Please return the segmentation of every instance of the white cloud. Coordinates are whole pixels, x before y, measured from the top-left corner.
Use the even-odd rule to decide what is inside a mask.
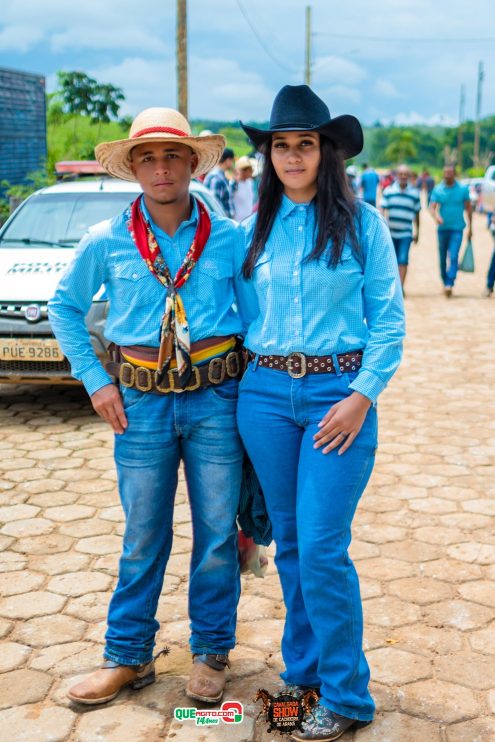
[[[169,52],[164,41],[144,28],[133,27],[126,25],[122,27],[98,28],[87,29],[87,33],[79,27],[70,28],[60,32],[53,33],[50,38],[50,43],[54,52],[58,52],[73,49],[120,50],[128,53],[131,49],[141,50],[143,49],[152,54]]]
[[[175,107],[175,73],[173,64],[171,59],[146,59],[139,57],[127,57],[120,64],[96,67],[90,70],[89,74],[99,81],[104,82],[109,82],[123,89],[126,99],[121,108],[120,114],[133,116],[145,108],[157,106]]]
[[[316,92],[322,97],[329,106],[332,116],[338,115],[341,113],[348,112],[344,109],[350,104],[358,104],[362,98],[362,94],[360,90],[355,87],[350,87],[343,85],[332,85],[320,91],[317,87]]]
[[[0,29],[0,50],[7,51],[11,50],[14,51],[26,52],[32,46],[38,43],[43,37],[43,32],[34,25],[14,24]]]
[[[405,121],[452,121],[457,117],[461,82],[467,85],[466,116],[474,117],[478,59],[484,59],[486,74],[482,112],[485,116],[495,111],[495,44],[485,43],[495,25],[495,6],[483,0],[449,0],[449,13],[445,13],[445,3],[420,0],[358,0],[342,5],[336,16],[334,5],[326,0],[313,0],[313,86],[329,105],[332,115],[350,111],[366,122],[397,117]],[[86,0],[74,3],[67,0],[1,0],[0,43],[0,65],[46,74],[50,86],[58,69],[79,69],[123,88],[128,99],[122,111],[131,114],[160,100],[175,105],[175,1],[166,0]],[[306,0],[242,0],[242,5],[263,44],[258,40],[234,0],[188,0],[190,112],[195,117],[267,119],[275,93],[286,83],[299,84],[303,78]]]
[[[234,120],[238,118],[257,119],[264,119],[268,117],[273,99],[276,91],[268,88],[257,74],[240,68],[237,62],[226,58],[200,59],[192,56],[189,61],[190,78],[189,83],[189,114],[191,118],[204,118]],[[133,115],[145,108],[155,106],[176,106],[176,89],[174,60],[170,57],[166,59],[146,59],[139,57],[129,57],[117,65],[95,67],[88,72],[99,81],[112,83],[123,89],[126,99],[121,109],[121,115]]]
[[[331,55],[319,57],[313,67],[313,76],[316,84],[320,86],[337,85],[341,85],[350,86],[360,84],[367,76],[367,71],[361,66],[345,58]]]
[[[439,113],[429,116],[425,116],[413,111],[406,113],[399,113],[390,118],[382,118],[381,121],[384,125],[394,124],[398,126],[406,126],[421,125],[434,126],[438,125],[445,126],[454,126],[458,123],[455,118],[446,114]]]
[[[373,89],[374,94],[382,97],[391,99],[403,97],[397,90],[393,83],[388,80],[382,79],[377,79],[374,84]]]

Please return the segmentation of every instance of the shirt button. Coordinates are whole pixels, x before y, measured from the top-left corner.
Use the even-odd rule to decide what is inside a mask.
[[[299,274],[297,270],[293,272],[294,277],[295,276],[298,276]]]
[[[133,273],[132,276],[133,279],[136,279],[138,277],[137,273]]]
[[[303,230],[303,226],[299,226],[298,229],[299,232],[302,232]]]
[[[298,303],[299,302],[299,298],[297,296],[294,300],[295,303]]]

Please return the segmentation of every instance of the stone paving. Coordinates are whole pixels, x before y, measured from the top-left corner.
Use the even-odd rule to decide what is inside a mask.
[[[380,402],[381,433],[376,469],[355,518],[352,551],[361,579],[366,625],[365,640],[378,712],[374,724],[358,733],[344,735],[344,742],[488,742],[495,739],[495,405],[493,390],[495,301],[480,298],[492,243],[481,216],[475,220],[476,275],[461,275],[453,299],[442,297],[437,275],[435,237],[430,217],[425,214],[421,243],[413,249],[407,291],[408,335],[404,363]],[[265,742],[281,738],[266,731],[267,726],[252,698],[259,686],[276,692],[281,664],[279,646],[284,610],[273,560],[265,580],[245,576],[239,611],[238,646],[234,653],[227,697],[245,703],[246,720],[234,728],[225,724],[205,730],[173,721],[173,707],[188,704],[182,690],[189,667],[186,594],[191,535],[184,481],[180,481],[175,518],[175,539],[158,615],[162,623],[157,646],[170,645],[172,653],[157,660],[158,682],[140,692],[124,691],[111,706],[80,710],[64,697],[70,683],[99,664],[106,609],[115,577],[123,527],[112,459],[112,433],[95,415],[79,387],[0,387],[0,742],[84,742],[134,740]]]

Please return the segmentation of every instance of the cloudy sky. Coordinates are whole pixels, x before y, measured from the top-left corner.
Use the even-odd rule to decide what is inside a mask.
[[[274,95],[283,85],[303,83],[305,5],[312,5],[312,86],[328,103],[332,114],[353,113],[368,125],[377,119],[399,123],[456,123],[458,118],[460,85],[466,84],[466,117],[474,118],[478,60],[483,60],[485,68],[482,115],[495,114],[495,5],[492,0],[355,0],[347,3],[334,0],[188,0],[189,46],[189,113],[191,118],[267,120]],[[121,112],[132,115],[145,107],[157,105],[176,106],[175,61],[175,0],[87,0],[76,2],[61,0],[3,0],[0,15],[0,66],[45,74],[49,91],[54,89],[57,70],[81,70],[102,81],[122,87],[127,98]]]

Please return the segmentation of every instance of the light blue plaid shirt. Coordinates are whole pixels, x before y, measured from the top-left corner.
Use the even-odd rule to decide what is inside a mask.
[[[53,331],[70,363],[73,376],[82,381],[90,395],[112,381],[94,353],[84,319],[97,292],[103,284],[110,302],[104,337],[118,344],[158,347],[161,322],[166,296],[165,289],[151,273],[139,253],[128,231],[125,213],[92,227],[80,242],[74,258],[58,286],[55,294],[49,303],[49,317]],[[200,258],[180,292],[186,311],[190,329],[191,343],[209,337],[239,334],[243,332],[243,322],[233,303],[251,289],[239,278],[245,249],[244,233],[241,228],[230,220],[211,213],[211,234]],[[198,209],[195,201],[190,219],[182,223],[172,238],[152,222],[142,200],[143,210],[150,223],[172,275],[176,274],[193,240],[198,220]],[[244,300],[237,302],[243,307],[251,303]]]
[[[377,210],[363,202],[359,204],[361,216],[358,233],[363,255],[361,261],[355,256],[349,243],[345,242],[340,264],[334,269],[328,266],[328,254],[317,260],[304,261],[314,246],[315,204],[296,204],[284,195],[264,251],[257,260],[252,280],[259,306],[259,314],[249,326],[245,344],[251,351],[264,355],[287,355],[293,352],[302,352],[307,355],[329,355],[364,349],[362,368],[349,386],[374,402],[400,364],[405,326],[403,302],[396,257],[388,228]],[[256,219],[255,215],[243,222],[248,244],[252,238]]]

